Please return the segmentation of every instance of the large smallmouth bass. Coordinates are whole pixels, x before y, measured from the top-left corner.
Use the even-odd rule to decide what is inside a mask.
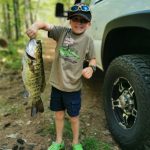
[[[31,106],[31,116],[37,116],[35,115],[39,112],[44,112],[44,108],[43,103],[41,99],[41,94],[44,90],[46,84],[45,81],[45,77],[43,60],[42,55],[42,45],[40,40],[37,40],[33,39],[31,40],[30,40],[26,47],[25,53],[24,53],[22,61],[23,68],[22,73],[22,78],[26,89],[29,94],[29,103]]]

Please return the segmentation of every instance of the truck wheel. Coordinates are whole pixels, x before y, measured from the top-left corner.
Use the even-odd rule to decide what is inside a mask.
[[[150,56],[146,55],[125,55],[119,57],[112,61],[106,73],[104,81],[104,104],[106,117],[109,129],[115,139],[123,150],[147,150],[149,137],[150,137]]]

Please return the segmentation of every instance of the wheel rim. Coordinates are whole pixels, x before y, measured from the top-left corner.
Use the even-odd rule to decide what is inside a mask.
[[[134,90],[129,81],[125,78],[119,77],[114,83],[112,91],[112,98],[111,96],[112,104],[112,109],[116,119],[118,123],[122,128],[127,129],[132,128],[136,120],[137,116],[137,106],[135,94]]]

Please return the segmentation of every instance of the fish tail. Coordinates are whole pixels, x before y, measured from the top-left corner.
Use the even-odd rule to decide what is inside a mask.
[[[43,113],[44,111],[44,106],[42,101],[41,98],[33,104],[32,102],[31,113],[32,118],[33,117],[37,115],[37,113],[40,113],[38,112]]]

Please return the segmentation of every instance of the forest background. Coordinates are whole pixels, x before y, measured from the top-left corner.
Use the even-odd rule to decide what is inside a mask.
[[[52,22],[56,24],[60,24],[60,21],[63,19],[57,18],[55,16],[55,7],[57,2],[59,2],[64,3],[65,9],[68,10],[69,8],[73,3],[73,1],[69,0],[62,0],[58,1],[54,0],[0,0],[0,37],[2,37],[9,40],[14,40],[18,41],[19,40],[25,36],[25,32],[28,27],[37,20],[41,20],[47,22]]]
[[[34,22],[38,20],[43,21],[48,23],[52,23],[58,25],[63,23],[66,18],[56,18],[55,15],[55,11],[56,3],[60,2],[64,4],[64,10],[68,10],[70,6],[74,3],[74,0],[58,0],[60,1],[52,0],[0,0],[0,45],[1,49],[0,58],[0,65],[13,69],[17,69],[21,67],[19,52],[20,50],[20,53],[25,46],[28,40],[28,38],[25,32]],[[43,36],[47,37],[43,34],[47,34],[44,32],[40,32],[39,36]]]

